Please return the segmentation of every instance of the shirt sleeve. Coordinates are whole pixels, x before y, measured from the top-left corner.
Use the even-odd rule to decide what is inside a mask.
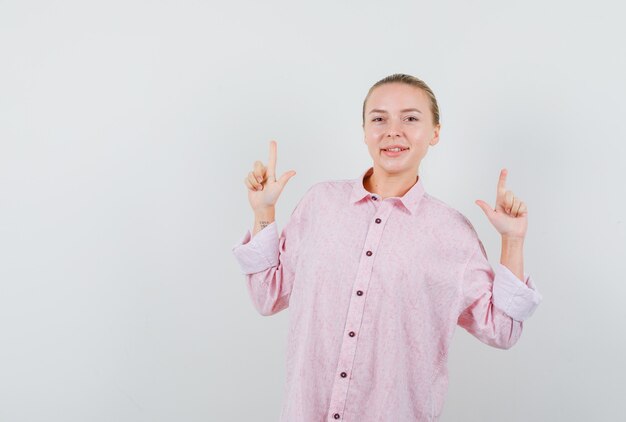
[[[485,344],[502,349],[508,349],[516,343],[521,335],[523,326],[523,321],[532,315],[542,299],[529,275],[525,273],[525,281],[521,280],[516,276],[505,266],[499,263],[494,270],[489,263],[484,247],[481,241],[477,238],[477,244],[465,268],[461,284],[462,296],[461,312],[458,318],[458,324]]]
[[[276,220],[261,230],[252,238],[249,228],[240,241],[232,247],[232,251],[246,280],[248,291],[254,306],[261,315],[268,316],[275,314],[288,307],[290,295],[295,277],[295,272],[298,252],[302,237],[303,224],[301,216],[305,201],[301,200],[292,213],[290,218],[279,236]]]

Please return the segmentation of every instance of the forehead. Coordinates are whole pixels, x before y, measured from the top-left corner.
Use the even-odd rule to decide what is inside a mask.
[[[426,94],[422,89],[402,83],[390,83],[376,87],[371,93],[367,102],[366,112],[374,108],[392,111],[401,109],[414,107],[423,110],[427,109],[429,104],[429,100]]]

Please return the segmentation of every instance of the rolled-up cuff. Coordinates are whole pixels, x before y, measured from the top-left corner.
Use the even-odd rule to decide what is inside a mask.
[[[543,299],[529,275],[525,273],[525,281],[523,282],[505,266],[498,262],[495,268],[495,276],[493,288],[493,300],[494,306],[498,308],[515,320],[522,321],[530,317],[534,312]]]
[[[271,267],[278,265],[279,249],[279,239],[276,221],[275,221],[259,231],[253,238],[249,229],[241,240],[232,247],[232,251],[239,264],[243,274],[251,274],[263,271]]]

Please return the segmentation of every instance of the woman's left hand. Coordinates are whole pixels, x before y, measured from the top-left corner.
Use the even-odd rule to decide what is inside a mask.
[[[515,196],[512,191],[506,189],[505,184],[508,171],[502,168],[498,183],[495,209],[493,209],[484,201],[480,200],[474,201],[485,213],[490,222],[503,237],[518,239],[524,239],[527,229],[527,209],[525,203]]]

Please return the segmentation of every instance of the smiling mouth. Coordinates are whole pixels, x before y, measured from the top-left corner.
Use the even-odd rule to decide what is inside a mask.
[[[404,151],[410,149],[408,148],[393,148],[389,149],[381,149],[382,151],[393,152],[399,152]]]

